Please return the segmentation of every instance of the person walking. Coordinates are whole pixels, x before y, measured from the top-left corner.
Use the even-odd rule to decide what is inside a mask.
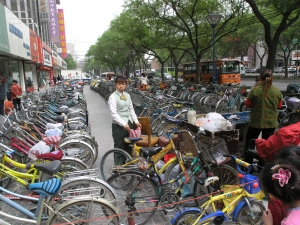
[[[134,110],[132,102],[129,94],[125,92],[126,86],[126,82],[127,78],[123,76],[118,76],[115,80],[115,85],[116,91],[111,94],[108,101],[108,105],[111,112],[112,118],[112,134],[114,142],[114,148],[118,148],[123,149],[131,155],[131,150],[128,144],[124,144],[124,138],[129,136],[129,132],[132,127],[134,122],[137,127],[142,127],[138,120]],[[115,157],[115,163],[116,161],[116,155]]]
[[[246,141],[244,155],[245,153],[245,159],[248,163],[252,163],[253,157],[247,153],[246,149],[248,149],[250,140],[258,138],[258,137],[262,131],[262,138],[266,140],[273,134],[277,125],[277,118],[278,116],[277,109],[280,109],[282,105],[282,99],[283,97],[281,93],[277,88],[272,85],[272,71],[268,69],[264,69],[260,74],[260,83],[258,83],[253,87],[248,95],[245,103],[246,107],[251,108],[249,126],[246,137]]]
[[[56,82],[57,80],[56,76],[53,76],[53,80],[54,86],[56,86]]]
[[[21,105],[22,89],[20,85],[19,85],[17,80],[13,80],[12,82],[12,86],[10,87],[11,97],[11,98],[13,101],[14,109],[15,107],[16,111],[21,110]]]
[[[0,114],[4,116],[5,115],[4,112],[4,101],[6,97],[6,80],[2,73],[0,73]]]

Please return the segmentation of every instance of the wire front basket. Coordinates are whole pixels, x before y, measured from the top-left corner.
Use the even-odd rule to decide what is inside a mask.
[[[219,165],[224,163],[230,160],[230,158],[222,156],[225,154],[229,154],[225,140],[219,137],[209,138],[205,136],[201,135],[197,143],[199,149],[202,153],[207,161],[211,163]]]

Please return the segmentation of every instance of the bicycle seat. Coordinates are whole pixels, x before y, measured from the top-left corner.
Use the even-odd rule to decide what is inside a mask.
[[[44,182],[30,184],[28,189],[39,194],[40,195],[45,196],[43,197],[48,197],[55,194],[60,190],[61,184],[61,180],[57,178],[53,178]]]
[[[124,140],[124,142],[130,144],[131,143],[135,143],[137,141],[143,140],[143,138],[135,138],[125,137]]]
[[[65,119],[65,116],[61,115],[57,116],[53,116],[50,118],[56,122],[63,123]]]
[[[58,150],[56,151],[55,151],[48,153],[37,155],[35,156],[40,159],[55,161],[53,160],[61,160],[63,156],[63,154],[62,150]]]
[[[176,100],[176,103],[184,105],[182,104],[186,104],[192,106],[195,104],[192,102],[180,101]]]
[[[162,150],[162,147],[143,147],[140,149],[142,154],[143,154],[145,158],[150,157],[151,157],[156,154]]]
[[[61,162],[62,161],[56,160],[54,161],[53,161],[46,163],[34,164],[34,168],[35,168],[50,175],[52,175],[59,171],[60,170],[62,165]]]

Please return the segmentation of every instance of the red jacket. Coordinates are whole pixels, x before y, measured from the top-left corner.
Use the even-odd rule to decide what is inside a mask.
[[[12,84],[11,89],[10,87],[11,94],[11,98],[13,99],[17,99],[17,96],[21,96],[22,94],[22,89],[20,85],[16,84]]]

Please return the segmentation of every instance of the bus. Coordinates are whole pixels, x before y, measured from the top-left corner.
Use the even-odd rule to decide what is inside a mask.
[[[215,61],[216,71],[216,82],[222,84],[239,84],[241,80],[240,69],[241,64],[243,64],[240,60],[236,59],[219,59]],[[207,82],[211,81],[212,78],[213,64],[212,60],[202,61],[201,59],[200,63],[200,67],[201,81]],[[196,80],[196,65],[195,61],[190,63],[185,63],[183,66],[183,78],[184,82],[187,81],[195,82]]]
[[[175,67],[164,67],[164,73],[167,73],[171,74],[174,78],[175,74]],[[180,77],[183,73],[183,67],[178,67],[178,77]],[[161,73],[161,69],[156,69],[156,71],[159,75]]]

